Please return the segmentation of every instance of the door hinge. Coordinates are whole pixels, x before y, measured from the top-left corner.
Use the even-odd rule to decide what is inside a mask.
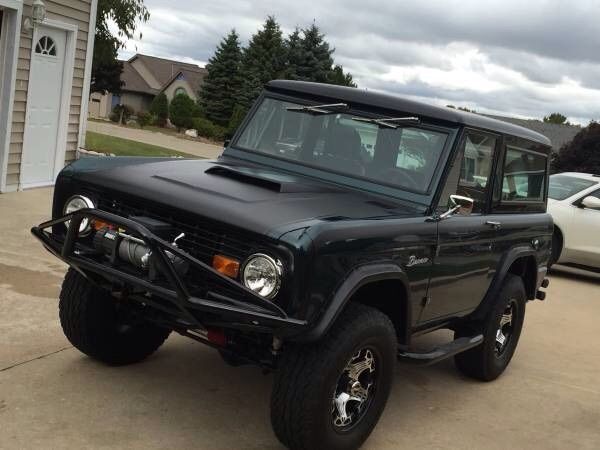
[[[430,304],[431,298],[427,296],[425,297],[423,297],[421,301],[421,306],[424,307],[425,307]]]

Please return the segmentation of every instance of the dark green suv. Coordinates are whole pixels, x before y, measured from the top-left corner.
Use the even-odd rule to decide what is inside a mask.
[[[523,324],[526,301],[544,297],[546,267],[550,255],[553,225],[546,209],[549,140],[532,131],[482,116],[356,89],[301,82],[273,81],[268,85],[218,160],[114,158],[82,159],[64,169],[56,182],[52,220],[31,229],[47,249],[70,265],[60,297],[60,317],[66,336],[81,352],[109,364],[129,364],[146,358],[174,331],[216,348],[229,365],[251,363],[276,372],[271,403],[273,428],[281,442],[292,449],[343,449],[359,447],[372,431],[384,409],[392,385],[396,360],[426,365],[453,356],[459,371],[478,379],[492,381],[505,370],[515,350]],[[455,340],[428,351],[415,351],[412,337],[442,328],[454,330]]]

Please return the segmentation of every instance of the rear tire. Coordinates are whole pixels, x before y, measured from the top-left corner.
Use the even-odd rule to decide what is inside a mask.
[[[483,322],[466,324],[455,332],[455,338],[468,337],[483,334],[484,340],[482,344],[472,349],[455,356],[455,363],[459,371],[467,376],[484,381],[490,381],[495,379],[505,371],[516,349],[522,328],[525,314],[526,296],[522,278],[509,273],[505,278],[503,286],[496,298],[487,316]]]
[[[171,330],[137,319],[125,318],[117,301],[107,292],[97,287],[73,269],[69,269],[65,277],[60,295],[59,308],[59,316],[64,333],[70,342],[79,350],[90,357],[111,365],[123,365],[141,361],[158,349],[169,335]]]
[[[559,232],[556,228],[552,237],[552,245],[551,254],[548,266],[548,268],[557,263],[560,257],[562,250],[563,240]]]
[[[271,402],[271,422],[276,435],[283,444],[292,449],[326,449],[330,450],[358,448],[370,435],[385,407],[392,384],[397,351],[397,340],[394,328],[389,318],[378,310],[359,304],[349,304],[337,319],[333,327],[321,341],[310,345],[286,345],[275,376]]]

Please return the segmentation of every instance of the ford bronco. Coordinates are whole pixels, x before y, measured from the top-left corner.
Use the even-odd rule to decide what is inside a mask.
[[[290,81],[270,81],[218,160],[131,158],[82,158],[64,169],[56,181],[52,220],[31,229],[46,248],[69,265],[59,300],[60,322],[69,341],[84,354],[113,366],[138,362],[153,353],[173,331],[216,348],[228,364],[255,364],[275,373],[270,407],[273,430],[283,444],[294,449],[356,449],[366,440],[382,414],[392,385],[396,360],[426,365],[452,356],[460,373],[489,382],[504,372],[516,349],[529,300],[543,299],[554,224],[546,211],[549,139],[529,130],[483,116],[357,89]],[[453,330],[453,339],[432,349],[416,350],[413,337],[443,328]]]

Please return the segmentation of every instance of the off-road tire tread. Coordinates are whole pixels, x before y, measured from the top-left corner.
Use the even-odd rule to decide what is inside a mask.
[[[162,328],[149,323],[137,328],[133,339],[123,340],[116,345],[114,341],[109,343],[93,329],[90,324],[102,327],[104,317],[98,313],[99,309],[97,302],[110,301],[108,295],[95,286],[83,276],[73,269],[69,269],[64,279],[59,299],[59,318],[65,335],[72,345],[86,355],[111,365],[120,365],[129,364],[141,361],[157,350],[164,342],[170,333],[168,329]],[[110,327],[111,323],[106,323],[106,327]]]
[[[477,334],[483,334],[485,343],[465,352],[459,354],[454,357],[455,365],[460,372],[469,377],[483,381],[491,381],[497,378],[502,372],[504,368],[499,372],[490,366],[488,358],[489,356],[486,352],[485,339],[491,339],[496,330],[496,325],[495,321],[499,314],[503,314],[510,293],[514,291],[519,293],[519,297],[521,313],[524,317],[526,296],[524,286],[521,277],[511,274],[507,274],[503,282],[503,285],[484,320],[480,322],[467,324],[456,331],[455,338],[473,336]],[[514,344],[516,349],[520,335],[521,329],[520,326]],[[508,359],[507,366],[514,353],[513,348]],[[519,319],[523,322],[523,316]]]
[[[315,418],[306,413],[314,409],[309,406],[317,400],[316,395],[311,395],[311,390],[316,389],[315,384],[314,373],[320,373],[330,362],[330,356],[335,354],[341,342],[346,339],[348,334],[359,328],[386,327],[395,338],[394,326],[388,316],[373,308],[357,303],[350,303],[337,319],[332,329],[317,344],[303,345],[287,345],[275,376],[271,400],[271,419],[274,432],[280,441],[290,449],[299,450],[314,450],[306,447],[307,436],[311,429],[311,421]],[[293,407],[285,407],[288,405],[296,405]]]

